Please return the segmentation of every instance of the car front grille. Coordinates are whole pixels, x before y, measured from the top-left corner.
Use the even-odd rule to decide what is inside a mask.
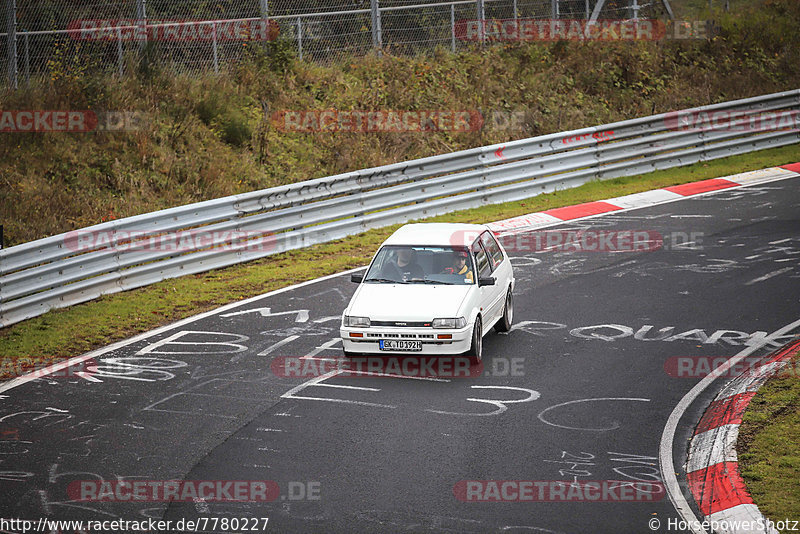
[[[370,322],[371,326],[390,327],[415,328],[431,328],[431,321],[419,321],[415,322],[395,321],[374,321],[374,320]]]
[[[366,337],[371,338],[393,338],[416,339],[434,339],[435,336],[432,334],[423,334],[401,333],[365,333]]]

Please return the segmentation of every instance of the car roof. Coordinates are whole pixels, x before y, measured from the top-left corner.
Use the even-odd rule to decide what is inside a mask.
[[[388,245],[419,245],[442,246],[467,246],[481,233],[488,230],[487,226],[476,224],[450,223],[415,223],[405,225],[392,234],[383,244]]]

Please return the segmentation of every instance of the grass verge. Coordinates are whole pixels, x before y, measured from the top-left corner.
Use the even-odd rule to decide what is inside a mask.
[[[107,296],[84,304],[54,311],[0,330],[0,379],[7,379],[19,374],[20,370],[44,366],[228,303],[366,264],[380,245],[399,225],[369,231],[338,241],[280,254],[245,264],[165,281],[144,288]],[[488,222],[558,207],[634,193],[667,186],[800,161],[800,144],[640,175],[589,183],[580,187],[537,196],[525,200],[457,212],[425,220],[456,222]]]
[[[800,381],[797,371],[800,367],[800,352],[792,360],[792,372],[782,373],[768,381],[751,401],[744,415],[737,444],[740,472],[754,501],[765,516],[775,522],[800,520]],[[780,532],[790,532],[785,529]]]

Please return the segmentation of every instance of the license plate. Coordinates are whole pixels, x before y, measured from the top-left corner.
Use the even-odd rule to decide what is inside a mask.
[[[379,346],[381,350],[401,351],[422,351],[422,341],[389,340],[385,340],[381,339],[379,342]]]

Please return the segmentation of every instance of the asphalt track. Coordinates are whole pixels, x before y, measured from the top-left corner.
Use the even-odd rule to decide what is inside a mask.
[[[800,332],[797,328],[775,339],[768,335],[800,319],[800,181],[787,179],[559,225],[557,229],[644,230],[664,235],[665,247],[649,252],[572,252],[510,251],[517,279],[515,327],[509,335],[490,334],[485,338],[483,376],[434,380],[332,376],[314,380],[276,376],[270,364],[281,356],[341,357],[337,341],[339,316],[355,287],[344,274],[216,310],[100,352],[85,362],[87,375],[46,376],[2,392],[0,418],[0,516],[7,518],[126,519],[269,518],[267,532],[515,532],[602,533],[651,532],[647,522],[658,517],[664,533],[669,519],[680,519],[668,497],[642,502],[465,502],[456,498],[460,481],[490,480],[659,482],[658,445],[670,412],[701,377],[677,379],[664,369],[675,356],[734,356],[751,343],[767,343],[755,354],[764,354]],[[271,502],[75,502],[68,489],[80,481],[174,480],[268,480],[277,483],[281,495]],[[690,406],[678,424],[673,449],[679,480],[690,503],[683,476],[687,442],[702,411],[725,382],[719,379]],[[242,532],[236,529],[204,528],[216,532]]]

